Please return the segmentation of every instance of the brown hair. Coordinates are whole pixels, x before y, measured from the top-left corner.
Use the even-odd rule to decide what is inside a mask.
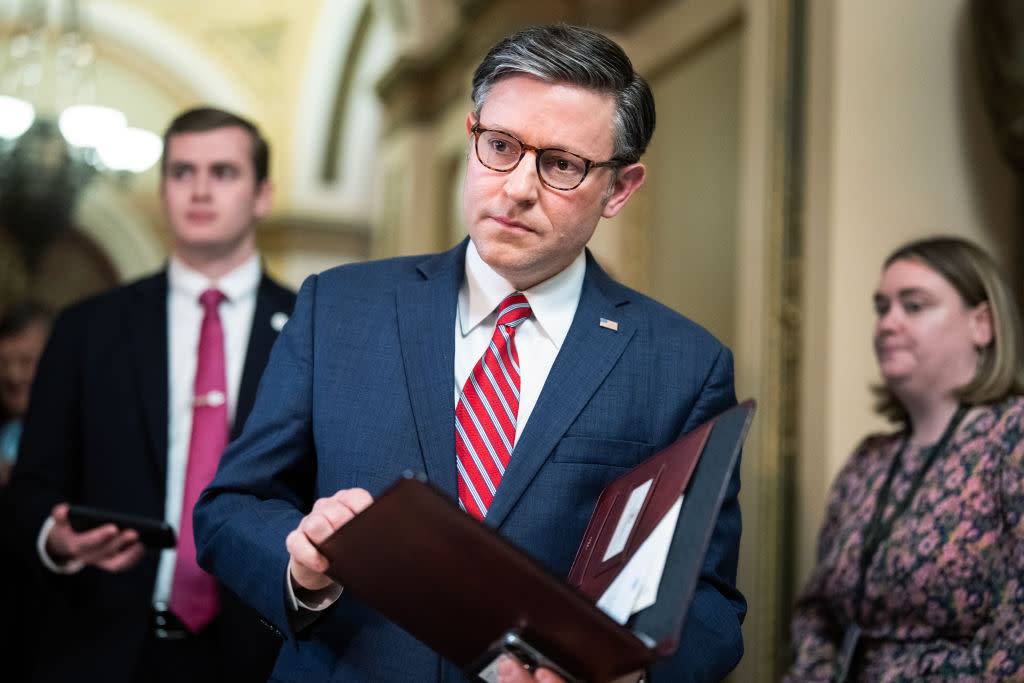
[[[41,324],[49,328],[53,318],[53,312],[51,308],[39,301],[32,299],[25,299],[14,304],[0,315],[0,340],[20,334],[34,324]]]
[[[911,242],[896,249],[884,262],[883,270],[897,261],[908,260],[923,264],[941,276],[957,291],[965,305],[972,308],[982,303],[988,303],[992,320],[993,336],[989,345],[980,350],[978,371],[971,381],[954,392],[961,402],[969,405],[995,403],[1011,395],[1024,393],[1024,327],[1014,295],[994,260],[976,244],[958,237],[932,237]],[[872,387],[876,397],[875,411],[894,422],[906,422],[908,417],[904,406],[885,385]]]
[[[268,178],[269,158],[269,145],[254,123],[236,114],[212,107],[197,107],[179,114],[170,124],[163,136],[163,145],[166,150],[172,137],[184,133],[206,132],[227,127],[240,127],[249,134],[251,142],[251,155],[257,187]],[[161,163],[161,175],[164,171],[164,165]]]

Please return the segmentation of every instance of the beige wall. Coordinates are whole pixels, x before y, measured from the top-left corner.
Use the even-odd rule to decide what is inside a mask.
[[[667,123],[657,129],[645,158],[650,177],[643,191],[651,195],[648,230],[649,294],[702,324],[730,347],[735,344],[739,114],[740,65],[742,32],[738,22],[682,59],[665,75],[651,80],[660,118]]]
[[[868,385],[878,377],[869,342],[874,319],[869,301],[885,255],[904,241],[932,233],[954,233],[978,240],[1016,271],[1018,237],[1013,178],[997,154],[980,105],[971,59],[965,0],[834,0],[809,3],[811,28],[806,212],[805,365],[802,422],[798,564],[797,581],[801,584],[812,566],[814,541],[829,484],[855,444],[869,431],[889,428],[871,413]]]

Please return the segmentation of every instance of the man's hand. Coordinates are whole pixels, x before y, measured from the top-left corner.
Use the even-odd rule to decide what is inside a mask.
[[[365,489],[344,489],[328,498],[322,498],[316,501],[311,511],[286,538],[286,546],[290,555],[291,579],[297,587],[312,591],[318,591],[332,584],[333,580],[325,574],[329,564],[327,559],[318,550],[316,545],[324,541],[337,529],[344,525],[373,502],[371,495]]]
[[[505,656],[499,663],[498,669],[499,677],[499,683],[565,683],[564,679],[549,670],[541,668],[533,673],[512,657]]]
[[[138,532],[132,529],[119,530],[114,524],[105,524],[81,533],[75,532],[68,518],[68,503],[60,503],[53,508],[52,513],[55,524],[50,530],[45,545],[47,554],[58,564],[64,564],[75,561],[112,572],[119,572],[133,567],[143,555],[145,548],[139,541]]]

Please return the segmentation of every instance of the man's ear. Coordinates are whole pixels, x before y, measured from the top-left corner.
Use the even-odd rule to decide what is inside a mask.
[[[604,218],[611,218],[617,214],[633,194],[643,185],[646,175],[646,169],[642,163],[636,163],[624,167],[618,170],[615,180],[612,185],[606,199],[602,214]]]
[[[466,126],[467,134],[471,134],[473,126],[476,125],[477,121],[474,112],[467,112],[466,119]]]
[[[983,302],[974,307],[971,313],[971,336],[973,344],[978,348],[984,348],[990,345],[993,339],[993,322],[992,311],[989,302]]]
[[[273,203],[274,187],[272,183],[269,179],[265,179],[258,186],[254,200],[253,209],[253,215],[256,217],[264,217],[270,212]]]

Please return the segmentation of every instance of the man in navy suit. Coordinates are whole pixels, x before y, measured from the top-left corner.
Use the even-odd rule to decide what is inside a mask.
[[[225,453],[216,477],[195,508],[199,562],[253,605],[286,636],[272,679],[286,681],[465,681],[462,673],[326,576],[327,562],[314,545],[357,514],[406,470],[424,471],[432,482],[455,497],[466,483],[456,444],[456,408],[472,370],[492,337],[499,303],[512,293],[523,293],[531,311],[515,330],[520,385],[512,454],[483,519],[558,575],[565,575],[603,486],[735,402],[731,353],[697,324],[606,276],[585,247],[601,217],[613,218],[644,181],[646,168],[638,161],[654,129],[654,103],[649,89],[618,45],[597,33],[577,26],[529,28],[497,44],[477,69],[473,82],[474,110],[465,118],[468,161],[462,204],[470,238],[447,253],[343,266],[309,278],[300,291],[294,314],[275,346],[250,419],[241,437]],[[655,681],[718,681],[730,671],[742,655],[741,623],[746,604],[734,585],[740,534],[737,474],[733,474],[677,654],[649,672]],[[501,680],[557,681],[551,671],[529,672],[510,661],[502,666]]]
[[[165,520],[177,529],[183,510],[201,319],[200,292],[215,287],[227,298],[217,307],[222,327],[228,411],[220,431],[224,438],[229,423],[238,434],[253,404],[256,387],[277,334],[294,304],[295,295],[263,274],[254,239],[255,221],[269,211],[272,202],[267,145],[254,124],[229,112],[202,107],[178,115],[165,134],[160,194],[173,245],[167,269],[65,309],[58,317],[38,369],[12,485],[21,524],[21,547],[43,581],[32,600],[42,624],[31,681],[264,681],[281,642],[251,608],[225,589],[219,590],[219,613],[202,629],[187,629],[168,608],[177,556],[187,549],[157,550],[142,545],[136,531],[107,524],[78,533],[68,520],[68,502]]]

